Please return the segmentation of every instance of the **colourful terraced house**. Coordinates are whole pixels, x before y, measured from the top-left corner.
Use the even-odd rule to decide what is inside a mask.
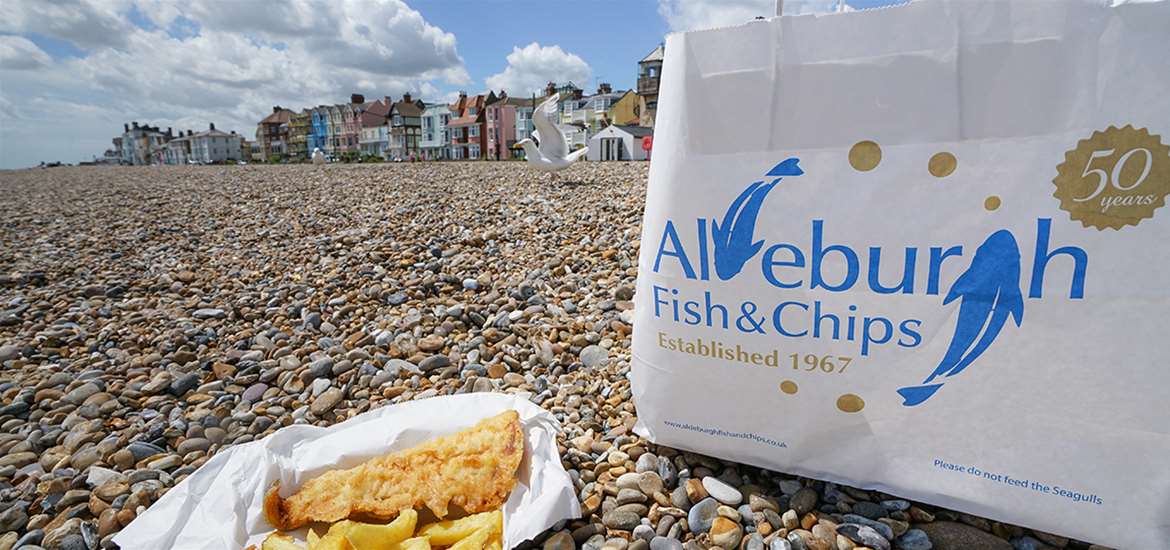
[[[311,110],[311,125],[307,143],[307,151],[311,154],[316,149],[326,150],[326,142],[328,134],[328,111],[325,106],[319,105]]]

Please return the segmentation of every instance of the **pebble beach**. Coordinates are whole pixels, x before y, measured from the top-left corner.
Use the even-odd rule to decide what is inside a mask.
[[[291,424],[331,425],[363,412],[401,402],[469,392],[524,392],[561,422],[560,456],[576,487],[585,517],[558,525],[521,548],[608,550],[981,550],[1106,549],[1097,546],[870,491],[775,472],[654,445],[632,432],[637,416],[629,379],[635,284],[648,163],[577,163],[555,181],[516,162],[448,162],[329,166],[72,167],[0,173],[0,550],[116,548],[109,539],[222,448],[255,441]]]

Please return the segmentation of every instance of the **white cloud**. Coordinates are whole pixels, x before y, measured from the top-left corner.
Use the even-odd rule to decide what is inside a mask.
[[[16,36],[0,36],[0,69],[15,70],[24,70],[35,69],[51,64],[50,56],[30,41],[22,37]]]
[[[49,2],[40,0],[4,1],[3,15],[0,19],[0,32],[11,33],[36,33],[66,40],[80,48],[119,47],[123,45],[123,33],[132,28],[132,24],[119,13],[129,8],[129,4],[124,0],[62,0]]]
[[[581,57],[564,51],[558,46],[542,46],[538,43],[534,42],[522,48],[517,46],[507,57],[508,65],[502,72],[490,76],[485,79],[487,87],[492,90],[506,90],[510,96],[524,96],[543,89],[549,81],[561,83],[571,80],[579,86],[586,87],[592,74],[591,68]]]
[[[658,10],[672,31],[684,31],[706,29],[742,24],[759,17],[770,17],[775,15],[776,0],[658,0]],[[783,10],[785,15],[795,15],[811,13],[824,13],[836,11],[839,0],[784,0]]]
[[[4,5],[17,15],[3,20],[0,32],[34,33],[69,42],[87,51],[86,57],[54,60],[32,42],[20,36],[0,36],[0,167],[28,166],[42,160],[82,160],[101,153],[128,120],[178,129],[203,129],[209,121],[224,130],[235,130],[251,138],[257,122],[276,105],[294,108],[347,101],[350,93],[364,93],[367,97],[396,96],[408,91],[429,100],[441,90],[471,82],[458,50],[455,36],[427,22],[422,15],[399,0],[352,0],[345,2],[298,0],[282,3],[279,10],[259,9],[251,2],[226,2],[219,0],[73,0],[74,18],[51,24],[41,19],[57,8],[39,0],[11,0]],[[127,15],[132,6],[157,27],[147,30],[130,23]],[[89,23],[116,33],[102,41],[81,30]],[[177,37],[170,36],[164,29],[178,25],[188,31]],[[59,129],[70,128],[65,139]]]

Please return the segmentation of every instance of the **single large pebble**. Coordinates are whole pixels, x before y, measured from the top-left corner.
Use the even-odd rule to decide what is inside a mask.
[[[707,497],[694,505],[690,510],[687,517],[688,525],[692,533],[700,533],[709,531],[715,519],[718,515],[719,502],[713,498]]]
[[[723,503],[732,506],[737,506],[742,500],[742,494],[740,491],[715,477],[708,476],[702,479],[702,485],[709,495]]]

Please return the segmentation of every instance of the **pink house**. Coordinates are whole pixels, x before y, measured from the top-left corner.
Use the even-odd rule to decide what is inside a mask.
[[[506,160],[512,158],[519,158],[521,152],[514,148],[516,141],[516,107],[529,104],[525,100],[509,98],[503,90],[494,100],[485,105],[486,122],[486,141],[485,158],[489,160]]]

